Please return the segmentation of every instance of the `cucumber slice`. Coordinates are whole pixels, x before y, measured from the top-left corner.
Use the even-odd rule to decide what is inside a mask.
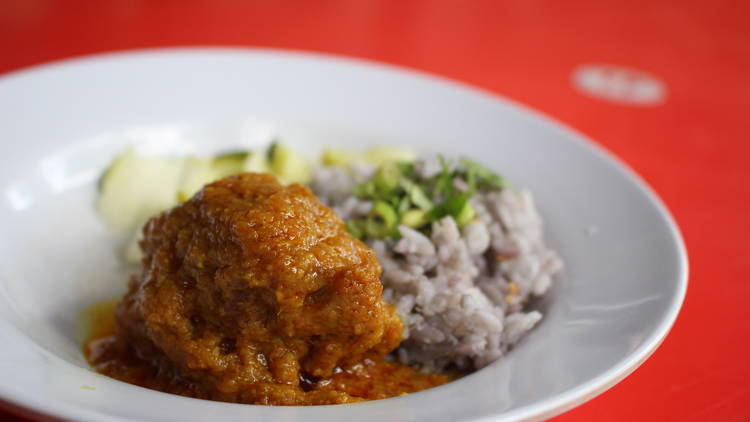
[[[358,152],[342,149],[327,149],[322,152],[321,157],[322,164],[326,166],[338,166],[346,168],[354,162],[361,162],[378,166],[388,163],[401,162],[412,162],[416,160],[417,156],[416,152],[411,148],[395,147],[373,147],[362,152]]]
[[[306,184],[310,182],[312,177],[312,172],[310,164],[302,155],[298,154],[291,149],[281,144],[273,143],[269,150],[269,157],[271,172],[283,183],[288,184],[295,183]]]
[[[410,228],[416,229],[424,225],[428,222],[427,217],[427,213],[420,209],[411,209],[404,213],[401,217],[400,224],[401,224]]]
[[[180,183],[183,167],[183,160],[170,158],[160,158],[139,156],[131,149],[117,157],[102,178],[100,195],[97,201],[97,210],[107,225],[118,231],[128,232],[140,225],[150,217],[174,205],[176,192]]]
[[[259,151],[250,151],[245,159],[243,163],[243,171],[247,172],[266,173],[270,172],[270,167],[267,159],[265,154]]]
[[[125,262],[129,264],[139,264],[143,256],[143,253],[140,247],[139,243],[142,237],[142,230],[138,227],[133,234],[125,247],[122,251]]]
[[[380,165],[391,162],[412,162],[416,160],[417,156],[415,151],[411,148],[395,147],[374,147],[368,149],[361,154],[362,158],[361,158],[364,162],[375,165]]]
[[[323,165],[327,166],[331,166],[348,167],[349,164],[359,159],[359,154],[347,150],[341,149],[325,149],[321,154],[321,161]]]
[[[183,202],[189,199],[205,185],[219,178],[218,173],[214,166],[214,160],[207,158],[200,158],[192,156],[188,156],[184,160],[182,175],[180,183],[177,192],[176,201]]]
[[[245,163],[250,155],[250,151],[236,151],[234,152],[224,153],[214,158],[213,163],[214,170],[216,174],[216,178],[222,178],[237,174],[244,171]]]

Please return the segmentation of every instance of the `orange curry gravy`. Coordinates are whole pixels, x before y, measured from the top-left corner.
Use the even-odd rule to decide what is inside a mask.
[[[140,247],[144,254],[140,273],[131,277],[126,294],[103,321],[85,347],[87,359],[98,372],[127,382],[162,391],[217,401],[277,405],[306,405],[333,404],[384,398],[411,393],[450,381],[446,375],[420,373],[408,367],[383,359],[400,344],[403,326],[393,307],[382,299],[381,269],[372,250],[345,231],[343,221],[302,185],[281,186],[271,175],[242,174],[211,183],[186,202],[148,221]]]
[[[164,392],[202,399],[212,399],[212,393],[203,389],[200,384],[186,379],[167,367],[160,367],[158,362],[149,362],[138,357],[135,351],[119,339],[115,333],[113,304],[109,304],[109,314],[100,309],[97,313],[96,320],[91,321],[93,335],[84,345],[84,353],[90,365],[99,373],[132,384]],[[444,384],[453,378],[442,374],[423,374],[407,366],[381,359],[377,361],[366,359],[361,362],[345,369],[337,368],[330,378],[314,381],[301,375],[298,388],[308,391],[315,390],[332,394],[342,399],[340,403],[380,399],[408,394]],[[321,404],[319,398],[311,398],[309,405]],[[267,404],[286,404],[283,399],[280,403],[270,399]]]

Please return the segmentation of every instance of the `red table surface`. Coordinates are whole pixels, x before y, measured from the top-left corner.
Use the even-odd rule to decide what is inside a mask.
[[[49,61],[100,52],[162,46],[228,45],[273,47],[324,52],[370,59],[422,70],[464,81],[532,106],[591,136],[634,168],[660,194],[676,218],[686,240],[690,261],[690,283],[684,307],[670,335],[656,353],[630,377],[595,399],[556,418],[560,421],[593,420],[750,420],[750,386],[749,331],[750,266],[744,253],[750,233],[746,210],[750,181],[750,1],[612,1],[592,0],[548,1],[399,1],[332,0],[326,1],[153,1],[141,0],[99,1],[5,0],[0,1],[0,73]],[[579,92],[570,81],[573,70],[586,63],[606,63],[645,71],[664,84],[667,98],[659,104],[631,105],[604,100]]]

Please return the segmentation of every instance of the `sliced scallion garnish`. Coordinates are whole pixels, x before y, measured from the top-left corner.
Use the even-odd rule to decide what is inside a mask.
[[[505,180],[484,166],[467,158],[462,158],[456,166],[442,157],[438,157],[442,169],[430,177],[422,178],[412,162],[391,162],[382,164],[376,171],[372,179],[355,186],[354,193],[359,198],[373,201],[372,208],[367,218],[349,221],[346,229],[359,237],[374,238],[399,237],[397,226],[402,225],[428,233],[431,228],[430,224],[446,217],[452,217],[459,226],[464,226],[476,218],[476,211],[468,200],[479,191],[503,189],[506,185]]]

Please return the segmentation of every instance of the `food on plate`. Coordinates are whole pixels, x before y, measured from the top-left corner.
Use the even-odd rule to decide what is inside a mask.
[[[97,371],[134,384],[184,395],[231,402],[294,405],[343,403],[402,395],[438,385],[496,361],[541,320],[543,314],[526,306],[532,299],[546,293],[563,262],[543,241],[542,221],[528,192],[513,190],[504,179],[473,159],[417,158],[412,149],[376,147],[363,153],[331,148],[321,154],[322,165],[315,165],[286,146],[275,143],[265,150],[239,151],[214,157],[146,158],[129,151],[118,157],[102,179],[98,210],[114,229],[126,230],[156,213],[126,250],[126,261],[141,262],[140,272],[131,279],[127,294],[117,306],[115,328],[94,337],[86,346],[87,357]],[[161,168],[168,172],[162,183],[146,183]]]
[[[125,232],[139,228],[148,218],[172,206],[176,200],[176,192],[181,182],[183,170],[182,160],[173,158],[140,156],[132,150],[128,150],[116,158],[102,176],[99,183],[100,193],[97,199],[97,209],[99,214],[108,225],[115,230]]]
[[[283,183],[308,183],[311,176],[311,167],[306,159],[284,145],[274,142],[268,148],[248,151],[234,151],[211,157],[188,156],[184,157],[157,157],[141,155],[130,149],[118,156],[104,173],[100,181],[100,192],[97,202],[97,209],[104,220],[113,229],[124,232],[140,229],[147,219],[156,214],[190,198],[206,184],[224,177],[244,172],[272,173]]]
[[[271,173],[284,183],[309,183],[311,175],[311,165],[305,158],[283,144],[274,141],[269,147],[263,149],[232,151],[212,157],[200,157],[191,155],[183,157],[165,157],[141,155],[130,149],[119,155],[103,174],[100,180],[97,207],[100,216],[113,230],[132,234],[122,254],[126,262],[133,264],[141,262],[142,254],[138,244],[142,233],[140,229],[150,217],[188,199],[206,184],[224,177],[244,172]]]
[[[391,162],[412,162],[418,157],[412,148],[398,147],[372,147],[360,152],[338,148],[330,148],[326,149],[321,152],[321,164],[325,166],[339,166],[345,168],[349,167],[353,163],[363,163],[371,165],[378,165]]]
[[[314,197],[308,188],[295,184],[284,187],[271,175],[247,173],[211,183],[191,199],[148,221],[141,245],[145,254],[140,274],[132,278],[127,293],[116,309],[116,329],[114,335],[97,339],[88,345],[88,358],[99,372],[130,382],[207,399],[245,403],[287,405],[330,404],[401,395],[446,382],[447,376],[422,374],[400,364],[383,361],[383,357],[397,347],[401,340],[402,325],[393,307],[381,298],[380,268],[373,251],[346,232],[343,221]]]
[[[511,190],[505,180],[477,162],[465,158],[456,162],[437,157],[413,162],[386,162],[377,167],[352,162],[349,169],[338,167],[320,167],[314,172],[311,187],[316,195],[346,221],[348,230],[375,250],[383,270],[384,298],[395,306],[404,324],[403,341],[396,354],[400,362],[432,371],[440,371],[454,368],[469,370],[480,368],[496,360],[541,320],[542,314],[536,310],[526,310],[525,306],[532,298],[544,295],[551,285],[552,277],[563,266],[559,256],[544,243],[541,219],[529,192]]]

